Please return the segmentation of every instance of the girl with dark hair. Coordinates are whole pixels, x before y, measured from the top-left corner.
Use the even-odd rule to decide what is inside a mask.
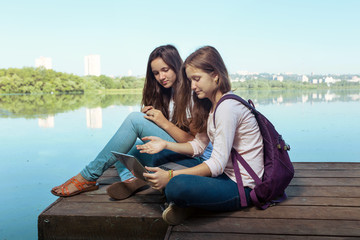
[[[140,139],[145,136],[154,135],[172,142],[186,142],[194,138],[194,134],[189,133],[189,123],[187,117],[186,110],[190,103],[191,96],[191,92],[187,92],[178,94],[179,85],[178,75],[182,64],[182,60],[176,48],[171,45],[164,45],[153,50],[148,59],[144,90],[143,91],[142,108],[141,112],[133,112],[126,118],[115,134],[93,161],[88,164],[81,172],[61,185],[53,188],[51,191],[54,195],[64,197],[72,196],[84,192],[98,189],[96,181],[110,166],[114,164],[118,171],[121,181],[113,184],[107,188],[108,195],[116,199],[123,199],[129,196],[135,191],[146,184],[141,180],[133,177],[129,170],[117,160],[111,151],[126,153],[136,156],[144,165],[153,165],[152,163],[161,159],[171,158],[181,160],[181,155],[174,157],[174,153],[167,152],[155,155],[140,154],[135,145],[144,143]],[[192,159],[192,164],[197,164],[203,161],[201,158]],[[176,95],[182,96],[181,100],[181,104],[178,104]]]
[[[165,149],[192,156],[199,156],[210,141],[214,147],[209,159],[198,165],[190,168],[168,172],[156,167],[147,167],[151,174],[144,173],[155,189],[164,189],[165,195],[169,205],[163,213],[163,219],[172,226],[178,224],[191,214],[193,207],[217,211],[230,211],[242,208],[230,153],[233,147],[247,162],[261,179],[264,171],[263,148],[263,141],[258,124],[254,116],[246,107],[236,100],[227,100],[220,104],[216,111],[215,126],[213,120],[214,109],[223,95],[231,93],[231,86],[226,67],[218,51],[214,47],[207,46],[197,50],[188,57],[182,66],[181,73],[183,80],[180,87],[182,92],[193,90],[194,105],[191,112],[191,124],[197,132],[195,139],[186,143],[176,143],[167,141],[158,137],[145,137],[146,144],[137,146],[141,153],[153,154]],[[251,204],[249,193],[256,183],[240,164],[241,176],[248,204]]]

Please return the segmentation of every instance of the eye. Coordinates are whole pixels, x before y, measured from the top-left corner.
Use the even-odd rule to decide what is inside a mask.
[[[200,76],[193,76],[192,79],[194,81],[199,81],[200,80]]]
[[[168,72],[169,70],[169,68],[163,68],[162,71],[164,72]]]
[[[160,73],[158,72],[153,72],[154,76],[158,75]]]

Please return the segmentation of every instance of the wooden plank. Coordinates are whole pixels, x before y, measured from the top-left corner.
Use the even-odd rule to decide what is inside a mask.
[[[289,235],[277,235],[259,234],[255,233],[251,234],[231,233],[205,233],[183,232],[172,232],[171,236],[164,239],[171,240],[189,240],[187,239],[196,240],[242,240],[240,239],[253,240],[298,240],[308,239],[317,240],[354,240],[359,238],[357,237],[348,237],[340,236],[342,237],[324,236],[310,236],[312,237]]]
[[[321,178],[326,177],[324,178],[332,177],[337,178],[335,177],[350,178],[357,177],[357,179],[360,175],[360,170],[358,169],[334,169],[330,170],[326,169],[296,169],[295,172],[295,178],[308,178],[306,177],[315,178]]]
[[[296,173],[296,170],[301,169],[315,169],[319,170],[324,169],[328,170],[331,169],[360,169],[360,162],[293,162],[294,167]]]
[[[259,219],[252,219],[248,218],[244,219],[240,218],[235,219],[233,218],[192,218],[187,220],[182,224],[173,227],[171,232],[187,232],[194,233],[192,232],[205,233],[226,233],[265,234],[288,235],[319,236],[338,236],[360,237],[360,221],[326,220],[314,220],[292,219],[262,219],[260,222]]]
[[[292,186],[360,186],[360,177],[356,178],[346,178],[335,177],[331,178],[293,178],[290,184]]]
[[[289,186],[286,190],[286,194],[290,197],[306,197],[304,196],[311,197],[309,196],[316,197],[332,197],[359,198],[360,196],[360,188],[357,186],[344,186],[346,187],[340,186]]]
[[[234,221],[242,218],[275,219],[297,219],[320,220],[320,219],[327,220],[351,220],[358,221],[360,214],[360,207],[331,207],[331,208],[324,206],[291,206],[277,205],[279,206],[269,208],[265,210],[259,210],[254,207],[248,208],[240,211],[228,212],[200,212],[194,216],[196,217],[221,218],[232,218]]]
[[[82,239],[86,240],[99,239],[142,239],[146,240],[161,239],[165,236],[167,226],[165,222],[158,218],[146,218],[124,217],[93,216],[59,216],[53,215],[49,216],[43,215],[39,217],[38,225],[40,229],[46,229],[39,237],[39,239]]]
[[[103,204],[94,203],[88,202],[90,203],[74,202],[62,201],[57,204],[57,206],[49,209],[46,213],[47,215],[66,216],[114,216],[118,217],[151,218],[161,218],[162,211],[161,204],[155,203],[131,203],[113,202],[101,203]]]
[[[288,199],[280,204],[278,205],[293,206],[325,206],[330,207],[335,206],[339,207],[343,206],[352,207],[360,207],[360,199],[358,198],[333,197],[289,197]]]

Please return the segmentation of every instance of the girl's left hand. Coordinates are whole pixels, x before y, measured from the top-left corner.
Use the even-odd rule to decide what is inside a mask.
[[[159,152],[166,148],[166,141],[158,137],[150,136],[148,137],[143,137],[142,140],[145,141],[150,141],[145,144],[141,145],[136,145],[136,148],[141,151],[139,152],[141,153],[154,154]]]
[[[143,173],[143,176],[146,177],[148,182],[150,182],[153,189],[160,190],[164,188],[166,186],[170,179],[168,171],[166,171],[158,167],[145,167],[147,170],[152,172],[154,173]]]

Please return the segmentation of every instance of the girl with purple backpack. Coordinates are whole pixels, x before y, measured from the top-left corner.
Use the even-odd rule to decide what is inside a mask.
[[[199,49],[190,55],[183,64],[181,70],[182,79],[180,88],[184,92],[192,90],[194,105],[191,111],[192,120],[191,124],[197,132],[195,139],[186,143],[180,143],[170,142],[154,136],[144,137],[144,141],[150,141],[145,144],[137,146],[141,153],[154,154],[166,149],[190,156],[200,156],[210,141],[214,147],[210,158],[197,166],[177,171],[165,171],[156,167],[146,167],[151,173],[144,173],[144,175],[152,185],[154,189],[163,189],[169,204],[162,216],[165,221],[171,225],[178,224],[190,215],[194,208],[199,208],[217,211],[234,211],[242,208],[239,198],[239,192],[231,157],[231,151],[233,147],[251,167],[260,179],[264,172],[264,163],[263,140],[256,119],[249,109],[239,102],[231,99],[224,102],[217,107],[215,122],[213,122],[213,116],[216,105],[223,95],[232,93],[230,81],[226,67],[218,51],[214,47],[207,46]],[[240,164],[241,179],[243,183],[247,204],[251,205],[250,190],[256,186],[254,180]]]

